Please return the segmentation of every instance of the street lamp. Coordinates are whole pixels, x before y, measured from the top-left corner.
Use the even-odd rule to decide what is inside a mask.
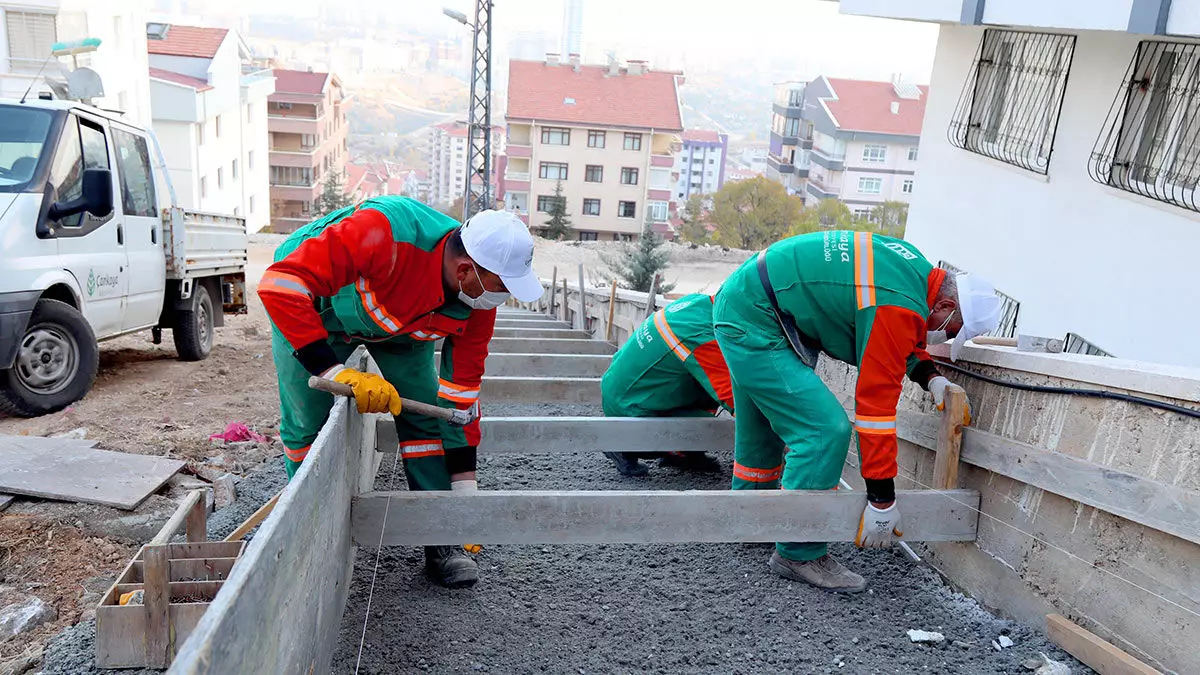
[[[473,37],[472,73],[469,106],[468,133],[468,161],[465,175],[463,201],[463,223],[478,211],[491,208],[491,112],[490,108],[491,90],[491,24],[492,0],[476,0],[475,19],[472,23],[464,13],[448,8],[442,9],[444,15],[472,29]]]

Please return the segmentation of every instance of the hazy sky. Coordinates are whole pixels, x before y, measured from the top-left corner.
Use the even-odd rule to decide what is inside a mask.
[[[839,15],[837,2],[815,0],[584,0],[583,42],[588,53],[614,49],[620,59],[642,58],[660,62],[669,54],[689,64],[721,68],[722,63],[753,62],[795,65],[796,77],[803,78],[819,73],[839,76],[886,79],[898,71],[914,82],[927,82],[938,30],[934,25]],[[494,7],[494,41],[499,48],[520,31],[543,31],[556,42],[561,32],[563,0],[497,0]],[[470,0],[337,0],[337,4],[380,8],[414,26],[453,34],[456,25],[440,13],[444,5],[471,15],[475,4]],[[251,13],[284,13],[290,16],[313,14],[322,0],[239,0],[236,6]]]

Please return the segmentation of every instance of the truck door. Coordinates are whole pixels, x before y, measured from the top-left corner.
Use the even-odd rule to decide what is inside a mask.
[[[128,286],[127,256],[124,241],[124,225],[117,173],[104,120],[73,112],[69,116],[52,164],[51,181],[59,201],[72,199],[82,194],[82,173],[84,168],[104,168],[113,172],[114,211],[102,219],[85,212],[64,218],[53,224],[53,236],[57,239],[59,256],[64,268],[74,275],[82,292],[82,311],[98,339],[120,333]]]
[[[125,220],[124,242],[128,261],[128,300],[122,327],[126,331],[153,326],[158,322],[164,300],[166,267],[162,239],[162,220],[159,213],[147,139],[141,134],[112,122],[110,129],[119,177],[114,175],[114,182],[121,196],[120,202]]]

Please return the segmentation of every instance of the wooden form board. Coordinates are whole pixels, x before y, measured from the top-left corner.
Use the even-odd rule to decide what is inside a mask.
[[[357,545],[377,546],[382,531],[382,545],[454,545],[466,541],[489,544],[742,542],[805,541],[829,542],[853,541],[866,500],[864,492],[826,491],[720,491],[574,491],[372,492],[356,497],[352,511],[352,532]],[[971,490],[931,491],[897,491],[897,500],[906,517],[905,539],[911,541],[974,541],[977,532],[979,493]],[[383,529],[384,512],[391,510]]]
[[[164,485],[168,479],[184,466],[184,461],[160,457],[99,450],[89,447],[92,441],[14,436],[0,437],[0,492],[44,498],[102,505],[131,510]]]
[[[169,672],[174,675],[224,675],[232,673],[328,673],[348,592],[354,550],[350,538],[350,507],[359,479],[359,451],[365,424],[347,399],[337,398],[325,424],[296,476],[289,482],[271,515],[264,521],[213,603],[177,656]],[[364,352],[360,349],[348,362],[365,369]]]
[[[1159,675],[1159,671],[1148,666],[1127,653],[1060,615],[1050,613],[1047,617],[1047,633],[1051,640],[1080,661],[1102,675]]]

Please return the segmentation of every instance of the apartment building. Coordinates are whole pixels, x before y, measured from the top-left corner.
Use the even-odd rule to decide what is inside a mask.
[[[159,140],[179,205],[189,209],[245,217],[250,233],[267,226],[270,216],[270,192],[268,162],[267,99],[275,89],[273,73],[253,66],[250,49],[234,30],[152,22],[145,25],[153,127]]]
[[[685,130],[682,135],[682,147],[676,158],[675,169],[679,175],[673,200],[679,204],[684,204],[692,194],[710,195],[718,191],[725,182],[725,167],[728,144],[728,136],[711,130]]]
[[[886,201],[910,202],[915,189],[918,150],[929,87],[913,85],[898,79],[892,82],[881,82],[822,77],[807,83],[785,83],[776,87],[766,173],[808,203],[833,197],[845,202],[856,215],[866,216],[877,206]]]
[[[429,170],[429,203],[435,205],[447,205],[463,195],[465,184],[468,159],[468,123],[464,121],[455,121],[436,125],[430,129],[428,144]],[[492,133],[492,160],[489,172],[493,182],[492,193],[496,193],[497,183],[494,169],[497,164],[496,158],[504,153],[504,127],[494,126]]]
[[[272,230],[276,232],[291,232],[314,219],[314,204],[321,195],[326,181],[332,172],[346,185],[347,140],[348,128],[346,116],[351,99],[346,93],[339,78],[332,73],[275,69],[276,87],[268,102],[269,158]]]
[[[132,122],[150,124],[150,89],[147,68],[144,3],[139,0],[107,0],[100,2],[81,0],[0,0],[0,98],[19,98],[28,90],[31,97],[54,96],[47,80],[65,83],[67,73],[76,65],[93,69],[101,76],[105,95],[90,101],[95,105],[124,112]],[[54,43],[75,41],[97,37],[101,42],[98,50],[73,57],[49,58]]]
[[[1182,337],[1200,331],[1200,314],[1181,310],[1176,294],[1147,292],[1140,280],[1153,279],[1154,288],[1190,290],[1195,287],[1194,251],[1200,250],[1200,70],[1200,0],[1134,3],[1111,0],[1065,0],[1053,4],[1001,0],[940,2],[841,0],[842,13],[940,22],[931,86],[935,93],[926,112],[920,143],[919,189],[913,194],[906,235],[932,259],[980,273],[1019,302],[1019,333],[1066,338],[1069,350],[1200,367],[1200,349]],[[1147,330],[1134,317],[1171,316],[1168,330]]]
[[[503,160],[499,196],[536,231],[542,227],[559,182],[579,240],[632,240],[638,237],[648,216],[654,223],[666,223],[670,216],[670,204],[677,181],[675,155],[681,146],[682,120],[678,95],[682,73],[651,70],[644,61],[629,61],[626,67],[614,61],[607,66],[583,65],[576,56],[563,63],[554,54],[541,61],[510,61],[507,121],[507,153]]]

